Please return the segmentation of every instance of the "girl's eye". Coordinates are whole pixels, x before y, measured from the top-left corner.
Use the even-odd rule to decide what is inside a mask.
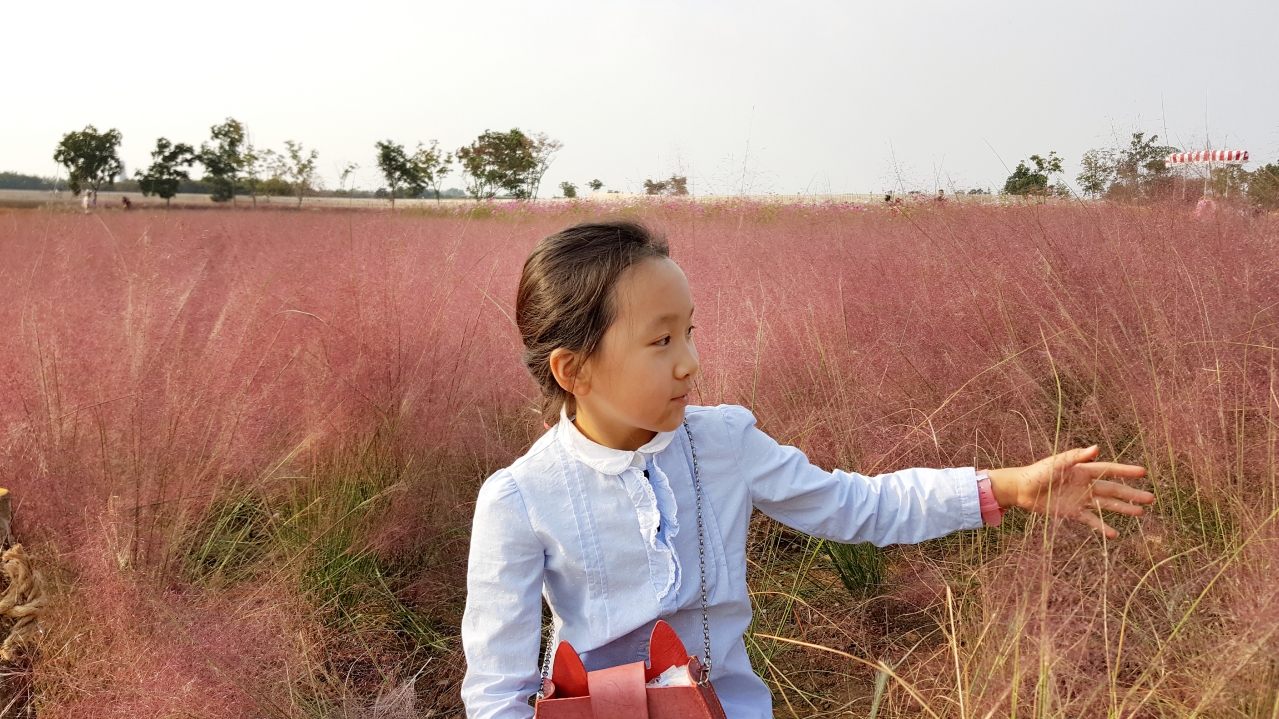
[[[670,339],[669,335],[658,340],[655,344],[661,346],[665,346],[669,344]]]
[[[690,326],[686,332],[686,336],[690,336],[691,337],[695,328],[695,326]]]

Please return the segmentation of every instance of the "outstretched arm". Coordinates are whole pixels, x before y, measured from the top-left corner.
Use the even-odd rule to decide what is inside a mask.
[[[982,527],[977,480],[973,468],[937,469],[909,469],[871,477],[836,469],[830,472],[813,465],[799,449],[780,444],[755,427],[755,417],[743,407],[721,406],[718,410],[725,421],[736,459],[736,473],[748,484],[752,505],[772,518],[814,536],[843,543],[870,542],[879,546],[921,542],[960,530]]]
[[[1082,449],[1074,449],[1048,457],[1029,466],[987,470],[991,480],[991,489],[1001,507],[1017,506],[1039,514],[1068,518],[1085,524],[1113,539],[1119,534],[1097,515],[1101,509],[1131,516],[1141,516],[1144,512],[1142,505],[1153,503],[1154,495],[1105,478],[1124,479],[1138,479],[1145,476],[1145,469],[1139,466],[1093,461],[1100,453],[1097,445]]]

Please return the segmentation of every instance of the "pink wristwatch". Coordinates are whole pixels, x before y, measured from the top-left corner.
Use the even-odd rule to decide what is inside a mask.
[[[980,471],[976,474],[978,487],[980,512],[983,522],[986,526],[1000,526],[1005,510],[999,504],[994,495],[989,474],[985,471]]]

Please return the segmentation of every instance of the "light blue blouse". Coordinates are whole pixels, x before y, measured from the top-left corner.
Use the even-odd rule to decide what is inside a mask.
[[[683,429],[659,435],[635,452],[610,449],[587,440],[570,421],[562,420],[540,438],[521,459],[487,479],[477,499],[470,550],[462,640],[468,665],[461,693],[471,719],[513,719],[533,716],[527,699],[538,690],[542,594],[552,609],[555,641],[569,640],[589,670],[647,659],[647,639],[657,618],[670,623],[691,652],[700,653],[702,644],[697,523],[690,446]],[[743,638],[753,616],[746,581],[746,540],[752,508],[801,531],[838,542],[914,543],[982,525],[974,469],[913,469],[872,477],[814,467],[800,450],[780,444],[756,428],[754,416],[741,406],[687,407],[687,418],[696,446],[702,488],[714,686],[729,719],[772,717],[772,699],[766,686],[751,669]]]

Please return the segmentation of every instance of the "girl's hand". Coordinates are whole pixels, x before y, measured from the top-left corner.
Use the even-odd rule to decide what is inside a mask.
[[[1069,518],[1084,523],[1113,540],[1119,534],[1096,514],[1096,510],[1108,510],[1131,516],[1141,516],[1144,511],[1140,505],[1154,502],[1154,494],[1101,478],[1137,479],[1145,476],[1144,467],[1106,462],[1093,462],[1100,450],[1097,445],[1083,449],[1074,449],[1048,457],[1032,465],[988,471],[992,491],[1001,507],[1018,506],[1039,514]]]

